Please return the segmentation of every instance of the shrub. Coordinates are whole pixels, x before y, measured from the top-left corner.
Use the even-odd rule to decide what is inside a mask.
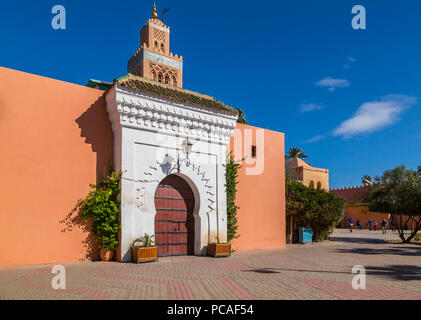
[[[338,222],[343,216],[344,213],[345,201],[326,191],[321,189],[315,189],[311,187],[305,187],[302,183],[286,178],[286,206],[287,216],[293,216],[295,225],[301,227],[311,227],[313,230],[313,239],[316,241],[326,239]]]
[[[93,234],[97,236],[99,241],[99,247],[108,250],[116,250],[118,243],[118,235],[120,227],[119,218],[120,201],[117,199],[120,192],[119,185],[122,173],[120,172],[111,171],[109,175],[98,184],[90,184],[91,190],[84,200],[82,200],[79,207],[79,215],[84,220],[93,219],[92,228]]]
[[[154,237],[154,235],[148,235],[146,232],[143,237],[140,237],[134,240],[132,245],[135,246],[144,247],[148,247],[153,246],[155,242]]]

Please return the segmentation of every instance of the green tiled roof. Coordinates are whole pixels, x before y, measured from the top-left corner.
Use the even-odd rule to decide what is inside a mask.
[[[87,84],[86,86],[93,88],[94,88],[106,91],[104,90],[106,90],[113,85],[113,83],[102,81],[97,80],[93,79],[90,79]]]
[[[237,110],[217,100],[210,96],[179,88],[160,83],[138,76],[129,73],[116,79],[115,82],[124,87],[153,96],[164,98],[174,101],[193,105],[215,111],[228,113],[234,115],[238,115]]]

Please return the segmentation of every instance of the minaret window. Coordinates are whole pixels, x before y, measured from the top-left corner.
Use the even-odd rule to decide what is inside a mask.
[[[161,43],[161,50],[165,52],[165,47],[164,43]]]
[[[169,78],[167,74],[165,77],[165,84],[169,84]]]
[[[158,48],[158,41],[155,41],[154,44],[155,48],[159,49]]]
[[[177,81],[174,75],[172,78],[172,84],[173,86],[177,86]]]
[[[162,82],[162,73],[159,73],[158,76],[158,82]]]
[[[157,79],[156,72],[154,71],[152,71],[152,78],[155,82]]]

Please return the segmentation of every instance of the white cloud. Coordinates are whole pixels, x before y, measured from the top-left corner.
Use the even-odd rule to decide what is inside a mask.
[[[309,143],[316,142],[322,140],[323,140],[328,136],[326,135],[317,135],[309,139],[304,141],[304,143]]]
[[[336,88],[342,88],[350,86],[350,82],[348,80],[344,79],[337,79],[329,77],[325,77],[325,78],[320,80],[315,83],[316,86],[324,87],[328,87],[328,90],[331,91],[335,91]]]
[[[302,113],[317,110],[321,110],[325,108],[326,107],[322,104],[310,103],[304,103],[306,104],[302,104],[300,108],[300,113]]]
[[[333,131],[333,135],[340,136],[347,138],[364,133],[368,133],[379,130],[385,127],[393,124],[398,121],[401,113],[413,105],[417,102],[417,98],[404,95],[390,95],[383,97],[378,101],[364,102],[358,109],[350,119],[344,121]]]
[[[347,63],[344,65],[343,66],[344,69],[348,69],[350,68],[352,63],[356,62],[356,59],[352,57],[348,57],[347,61],[346,59]]]

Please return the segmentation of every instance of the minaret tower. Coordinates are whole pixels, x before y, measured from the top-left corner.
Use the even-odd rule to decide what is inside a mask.
[[[140,31],[140,47],[132,58],[128,61],[127,72],[169,85],[182,88],[183,58],[170,52],[170,28],[158,19],[156,7],[154,2],[152,16],[145,24]]]

